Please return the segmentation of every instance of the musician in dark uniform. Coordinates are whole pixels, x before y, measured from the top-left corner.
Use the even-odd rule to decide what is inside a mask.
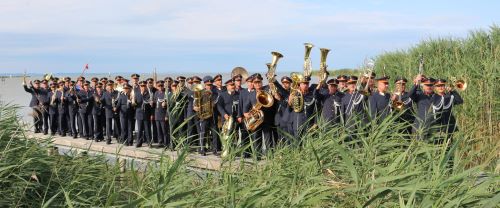
[[[103,104],[105,117],[106,129],[106,144],[111,144],[111,138],[114,133],[113,130],[114,129],[118,128],[119,124],[119,122],[113,122],[114,118],[115,118],[116,112],[114,108],[116,105],[118,95],[117,91],[113,90],[113,83],[108,82],[106,85],[106,89],[103,93],[102,98],[103,96]],[[114,124],[114,128],[113,127]]]
[[[117,109],[119,112],[120,117],[121,131],[120,142],[122,142],[127,146],[131,146],[133,143],[133,131],[132,124],[133,126],[134,107],[132,106],[131,99],[131,86],[127,84],[126,83],[123,87],[123,93],[118,94]]]
[[[339,92],[343,93],[347,91],[347,82],[349,77],[345,75],[339,75],[336,80],[338,81],[338,87],[337,87]]]
[[[152,105],[150,105],[151,111],[150,121],[151,125],[151,129],[150,144],[159,142],[157,140],[157,131],[154,119],[154,99]],[[152,78],[148,78],[147,80],[146,78],[147,86],[147,90],[150,96],[150,98],[153,98],[155,93],[157,90],[155,86],[154,79]]]
[[[239,91],[239,104],[238,108],[237,120],[240,131],[240,138],[242,145],[249,144],[250,142],[249,133],[247,129],[246,128],[244,121],[244,115],[245,111],[243,109],[244,106],[251,105],[247,103],[250,102],[249,98],[249,94],[254,91],[253,82],[253,76],[249,76],[245,81],[247,86],[247,88],[241,88]],[[249,157],[250,155],[248,149],[246,150],[244,155],[245,157]]]
[[[58,89],[56,91],[57,112],[57,130],[59,135],[65,138],[67,129],[66,123],[67,124],[66,118],[67,116],[66,115],[68,107],[67,108],[68,103],[66,99],[65,100],[66,94],[68,92],[65,91],[64,81],[60,80],[58,85]]]
[[[328,94],[321,94],[322,106],[321,115],[322,119],[330,125],[339,125],[341,121],[342,110],[341,106],[342,98],[344,94],[338,90],[338,86],[339,82],[337,79],[331,79],[327,81],[328,89]]]
[[[453,106],[463,104],[463,100],[460,95],[456,90],[451,87],[446,87],[447,81],[444,79],[437,79],[434,84],[435,94],[431,98],[432,102],[431,103],[432,120],[433,130],[432,128],[433,133],[437,133],[440,134],[435,143],[440,144],[446,141],[445,138],[450,140],[452,135],[457,129],[456,124],[456,120],[452,112]]]
[[[135,95],[135,100],[136,104],[135,111],[135,116],[138,128],[137,129],[137,140],[136,147],[141,147],[145,141],[151,147],[151,122],[152,110],[151,106],[153,102],[153,100],[148,91],[146,85],[147,85],[145,81],[139,82],[140,92]]]
[[[431,133],[430,128],[432,126],[434,119],[433,120],[432,107],[433,97],[435,96],[434,89],[434,84],[435,80],[418,74],[414,81],[414,85],[409,92],[410,98],[416,103],[417,107],[417,112],[413,132],[417,134],[417,139],[424,139],[428,137]]]
[[[72,137],[77,139],[79,131],[82,135],[83,129],[78,128],[78,132],[77,129],[77,124],[79,106],[76,100],[76,92],[77,94],[76,87],[76,83],[73,81],[71,81],[68,92],[66,93],[65,97],[67,104],[68,108],[69,120],[69,125]]]
[[[47,80],[42,80],[41,83],[40,88],[38,91],[38,98],[39,108],[41,112],[41,117],[43,124],[43,134],[46,135],[48,134],[49,126],[49,107],[50,97],[48,96],[50,89],[48,89],[48,84]]]
[[[154,114],[155,124],[157,129],[159,146],[161,147],[165,147],[170,148],[168,145],[172,142],[169,141],[171,140],[170,135],[169,128],[166,121],[167,117],[167,111],[166,113],[167,105],[164,84],[161,80],[157,82],[157,86],[158,90],[155,93],[153,101],[155,102],[154,105],[155,109]]]
[[[243,78],[241,74],[238,74],[233,77],[233,78],[235,86],[235,91],[239,92],[239,91],[243,89],[242,84],[242,80]]]
[[[215,89],[216,89],[218,93],[223,92],[221,91],[225,91],[225,87],[222,84],[222,75],[220,74],[218,74],[214,76],[213,87]]]
[[[291,111],[291,115],[293,127],[293,132],[296,139],[301,137],[300,136],[312,126],[314,122],[313,118],[315,111],[320,99],[320,95],[319,90],[321,89],[321,85],[319,84],[314,88],[310,91],[309,83],[310,81],[308,77],[305,77],[301,80],[299,80],[299,89],[301,92],[303,97],[304,103],[302,108],[299,112]],[[293,109],[293,104],[292,95],[289,95],[288,105]]]
[[[217,153],[217,149],[218,141],[213,137],[215,133],[214,112],[215,105],[218,95],[215,89],[214,91],[212,84],[213,80],[212,76],[205,76],[203,79],[204,85],[204,89],[201,93],[200,103],[199,101],[200,106],[197,106],[195,100],[194,103],[193,110],[199,115],[207,115],[203,117],[198,117],[199,147],[199,154],[206,155],[205,148],[207,142],[208,144],[209,133],[212,132],[212,144],[210,147],[215,156]],[[211,115],[209,114],[211,110]]]
[[[378,123],[382,122],[389,114],[391,111],[391,100],[390,102],[391,95],[387,92],[389,85],[389,78],[391,78],[387,76],[383,76],[375,79],[377,83],[377,89],[369,97],[370,116],[372,120],[376,118]]]
[[[78,130],[83,129],[80,133],[84,134],[79,136],[88,140],[92,137],[93,137],[93,118],[92,114],[93,102],[93,94],[89,88],[90,83],[88,82],[87,82],[83,84],[83,89],[79,91],[76,95],[77,102],[79,103],[79,108],[80,122],[78,122]]]
[[[42,132],[43,124],[43,123],[40,119],[42,114],[39,107],[39,100],[38,96],[39,96],[40,81],[35,79],[32,83],[30,80],[30,87],[28,87],[24,80],[23,83],[23,87],[25,91],[31,94],[31,99],[29,105],[30,108],[32,108],[32,112],[34,128],[34,133],[38,133]]]
[[[95,90],[99,81],[100,80],[96,77],[92,77],[91,80],[90,86],[89,89],[93,92],[91,93],[95,93]]]
[[[225,82],[226,90],[226,91],[221,92],[219,95],[219,100],[217,103],[218,112],[219,112],[222,119],[222,123],[223,123],[232,116],[233,120],[236,120],[236,115],[238,111],[239,101],[239,93],[235,91],[235,87],[234,80],[230,79]]]
[[[194,141],[196,136],[198,132],[197,124],[199,123],[198,118],[195,111],[193,109],[193,105],[194,101],[193,92],[190,90],[188,90],[186,96],[187,94],[187,100],[186,119],[188,119],[188,121],[187,136],[190,144],[197,145]],[[193,84],[200,84],[202,80],[201,79],[201,78],[197,76],[193,76],[192,78]]]
[[[364,95],[360,93],[356,87],[358,81],[358,77],[354,76],[350,76],[348,81],[346,82],[347,86],[347,90],[342,99],[342,105],[343,117],[342,117],[346,130],[351,131],[356,129],[357,124],[365,124],[369,121],[365,112],[365,109],[367,109],[367,102],[368,98]]]
[[[65,116],[64,121],[65,119],[65,131],[68,135],[73,136],[71,128],[71,124],[69,112],[69,102],[66,101],[65,112]],[[66,99],[67,95],[69,93],[71,82],[71,78],[69,77],[65,77],[64,80],[64,99]]]
[[[57,112],[58,114],[58,105],[59,105],[57,97],[57,83],[53,82],[50,85],[50,91],[48,92],[49,104],[48,108],[49,118],[50,127],[51,135],[55,135],[55,134],[58,129],[57,123],[58,121]]]
[[[264,115],[264,119],[263,123],[258,126],[251,134],[253,141],[253,148],[256,153],[259,159],[261,155],[265,155],[267,151],[271,145],[272,140],[272,127],[274,122],[274,118],[273,109],[261,107]],[[250,118],[250,112],[253,107],[257,104],[257,94],[261,91],[268,91],[268,86],[264,87],[262,83],[263,78],[261,74],[257,73],[252,75],[253,79],[253,86],[255,90],[247,94],[248,101],[245,102],[243,108],[243,114],[245,118]]]
[[[406,87],[407,79],[402,77],[398,77],[397,79],[396,77],[395,83],[396,87],[395,92],[391,98],[392,103],[393,102],[400,102],[403,104],[401,108],[402,109],[392,109],[394,110],[398,110],[403,111],[396,120],[396,122],[401,123],[407,124],[407,128],[403,129],[401,133],[409,134],[412,130],[412,124],[415,118],[412,105],[413,105],[413,100],[409,97],[409,93],[406,91]]]
[[[106,115],[105,114],[105,98],[103,92],[103,87],[101,83],[97,83],[95,87],[95,91],[93,94],[93,103],[92,114],[94,122],[94,138],[96,142],[104,140],[103,131],[105,124]]]
[[[281,85],[277,84],[276,85],[278,89],[278,94],[274,95],[275,101],[277,104],[277,108],[275,116],[275,126],[280,129],[276,131],[279,135],[277,139],[289,142],[286,138],[286,133],[293,135],[292,119],[290,118],[291,114],[291,109],[288,105],[288,100],[290,92],[291,86],[291,82],[292,82],[291,78],[287,76],[283,76],[281,79]],[[274,141],[279,142],[281,141]]]

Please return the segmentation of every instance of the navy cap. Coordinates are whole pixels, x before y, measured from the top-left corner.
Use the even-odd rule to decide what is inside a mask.
[[[356,76],[350,76],[348,80],[347,81],[348,84],[353,84],[357,82],[358,81],[358,77]]]
[[[206,83],[210,82],[211,83],[213,79],[211,76],[206,76],[203,78],[203,82]]]
[[[387,81],[391,78],[388,76],[384,75],[380,77],[375,79],[376,81],[383,82],[389,82]]]
[[[437,85],[435,86],[440,85],[444,85],[448,82],[444,79],[438,78],[440,79],[436,79],[434,85]]]
[[[234,84],[234,80],[232,79],[230,79],[225,82],[226,85],[230,84]]]
[[[96,82],[100,80],[96,77],[95,77],[91,78],[92,83],[93,82]]]
[[[193,76],[192,78],[193,82],[199,81],[198,82],[202,81],[202,79],[198,76]]]
[[[261,81],[263,80],[262,75],[260,73],[256,73],[252,75],[253,79],[252,81],[258,80]]]
[[[141,75],[135,73],[131,75],[131,78],[139,78],[140,76]]]
[[[402,84],[407,83],[407,79],[402,77],[397,77],[395,81],[395,83],[399,83]]]
[[[220,74],[218,74],[214,76],[214,81],[216,80],[220,80],[218,79],[222,80],[222,75]]]
[[[283,76],[281,79],[281,82],[287,82],[291,83],[292,81],[292,79],[291,78],[287,76]]]
[[[330,85],[338,85],[338,80],[336,79],[331,79],[327,81],[327,84]]]
[[[184,76],[177,76],[176,79],[178,81],[182,81],[186,80],[186,77]]]
[[[175,80],[173,81],[171,86],[177,86],[179,83],[179,81]]]

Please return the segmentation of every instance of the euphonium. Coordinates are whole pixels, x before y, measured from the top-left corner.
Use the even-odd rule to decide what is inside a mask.
[[[199,119],[204,120],[209,118],[213,116],[213,102],[211,96],[212,95],[210,91],[204,90],[204,87],[200,84],[193,84],[192,87],[194,102],[193,101],[193,106],[198,108],[197,115]]]
[[[256,130],[263,122],[264,120],[264,114],[262,110],[260,109],[263,107],[267,108],[272,106],[274,102],[274,99],[271,94],[270,94],[265,91],[258,91],[256,94],[256,103],[249,112],[250,116],[245,118],[244,120],[247,130],[252,131]]]
[[[281,53],[277,52],[272,52],[272,61],[270,64],[266,64],[268,67],[267,77],[270,89],[271,95],[275,95],[277,93],[277,89],[275,85],[274,84],[275,75],[277,63],[278,63],[279,59],[283,58],[283,56]]]
[[[310,77],[312,72],[312,65],[310,57],[310,54],[314,45],[310,43],[304,43],[305,49],[304,64],[303,69],[305,78],[306,77]]]
[[[298,73],[293,72],[290,76],[292,80],[292,83],[291,90],[289,98],[289,102],[294,112],[301,112],[303,109],[304,104],[304,100],[302,92],[299,89],[299,84],[302,79],[306,78],[302,75]]]
[[[230,138],[232,130],[234,125],[234,121],[232,116],[231,116],[227,119],[226,119],[222,127],[221,135],[222,147],[222,152],[221,157],[225,157],[229,154],[229,150],[231,142]]]
[[[320,60],[320,68],[319,72],[320,84],[325,82],[328,77],[327,67],[328,67],[326,63],[328,53],[330,52],[330,49],[324,48],[320,48],[321,53]]]

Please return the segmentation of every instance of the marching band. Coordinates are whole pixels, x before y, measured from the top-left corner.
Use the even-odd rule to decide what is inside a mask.
[[[301,135],[316,126],[320,120],[332,126],[342,126],[349,131],[357,128],[364,123],[374,120],[379,122],[391,114],[398,115],[394,122],[409,124],[403,133],[417,135],[416,139],[424,139],[437,131],[443,132],[449,137],[457,130],[455,117],[452,112],[452,106],[462,104],[463,100],[458,92],[464,90],[467,86],[463,80],[454,80],[451,85],[444,79],[436,79],[424,76],[421,69],[407,92],[408,79],[399,76],[393,81],[395,88],[393,93],[389,92],[391,77],[383,75],[377,77],[373,69],[374,63],[367,63],[367,70],[358,76],[343,75],[327,80],[329,74],[327,70],[326,59],[329,50],[322,48],[318,83],[311,84],[312,69],[309,56],[313,44],[305,44],[306,50],[303,73],[294,73],[277,80],[275,73],[279,59],[284,56],[274,51],[272,61],[268,66],[268,71],[264,76],[258,73],[249,75],[243,67],[234,68],[230,77],[223,81],[222,75],[199,77],[168,77],[158,81],[155,70],[153,77],[141,81],[140,74],[131,74],[131,81],[121,76],[116,76],[114,80],[94,77],[89,81],[82,75],[75,82],[69,77],[61,79],[48,75],[41,80],[23,81],[24,90],[32,95],[29,106],[33,109],[34,132],[54,135],[78,137],[98,142],[106,140],[106,144],[112,144],[112,138],[123,145],[141,147],[144,143],[151,147],[156,143],[161,147],[173,149],[182,141],[196,148],[200,155],[206,155],[207,150],[216,155],[226,156],[233,146],[248,147],[243,156],[248,157],[254,152],[263,155],[279,143],[300,142]],[[264,85],[264,79],[268,84]]]

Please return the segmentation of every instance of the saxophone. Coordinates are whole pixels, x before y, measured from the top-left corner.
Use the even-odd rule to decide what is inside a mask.
[[[267,91],[258,91],[256,94],[256,103],[249,112],[250,116],[244,118],[244,122],[246,127],[248,131],[254,131],[263,123],[264,119],[264,114],[262,110],[260,109],[263,107],[267,108],[272,106],[274,102],[274,99],[271,94],[266,92]]]

